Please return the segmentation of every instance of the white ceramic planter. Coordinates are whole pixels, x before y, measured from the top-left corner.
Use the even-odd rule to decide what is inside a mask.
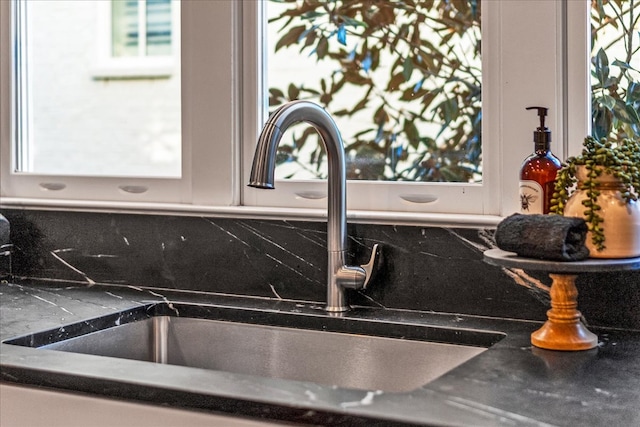
[[[596,188],[600,193],[597,202],[601,209],[599,213],[604,220],[601,225],[604,230],[605,239],[604,244],[605,248],[599,252],[591,241],[591,231],[587,236],[586,245],[590,251],[590,258],[624,258],[640,256],[640,204],[636,201],[627,204],[621,196],[619,189],[621,185],[619,181],[611,175],[603,173],[598,179],[599,183]],[[584,217],[585,206],[581,202],[587,198],[585,190],[576,190],[569,198],[564,210],[564,216],[577,217]],[[586,168],[578,167],[576,177],[579,182],[586,179]]]

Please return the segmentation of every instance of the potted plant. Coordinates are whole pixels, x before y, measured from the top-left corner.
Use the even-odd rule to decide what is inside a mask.
[[[553,197],[551,201],[551,213],[575,217],[583,217],[587,223],[589,231],[587,242],[591,257],[602,258],[620,258],[640,256],[640,204],[637,199],[640,194],[640,138],[629,138],[616,142],[586,137],[581,155],[567,158],[556,176]]]

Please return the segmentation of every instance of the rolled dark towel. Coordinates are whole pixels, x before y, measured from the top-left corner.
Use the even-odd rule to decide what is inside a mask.
[[[589,249],[584,245],[588,229],[584,219],[567,217],[556,215],[545,215],[539,214],[531,215],[513,214],[499,223],[495,234],[495,239],[498,247],[503,250],[513,252],[523,257],[562,261],[578,261],[589,257]]]

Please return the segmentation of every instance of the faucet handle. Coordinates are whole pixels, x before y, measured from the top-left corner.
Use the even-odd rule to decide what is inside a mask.
[[[379,244],[374,244],[370,258],[368,263],[361,266],[365,273],[365,277],[364,282],[361,289],[366,289],[374,272],[374,268],[376,267],[379,253]]]
[[[377,261],[379,252],[378,249],[379,245],[375,244],[373,247],[371,256],[369,261],[367,264],[359,266],[350,266],[344,265],[335,273],[335,279],[338,285],[343,288],[354,289],[358,290],[366,288],[373,274]]]

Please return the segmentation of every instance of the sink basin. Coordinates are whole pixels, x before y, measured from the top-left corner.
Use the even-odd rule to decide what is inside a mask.
[[[107,316],[11,340],[5,343],[46,349],[175,365],[298,381],[306,381],[338,387],[395,392],[410,391],[429,382],[484,351],[504,336],[493,332],[435,327],[422,325],[368,321],[363,319],[348,319],[274,312],[231,310],[227,308],[156,304],[145,308]],[[297,328],[287,327],[294,323]]]

